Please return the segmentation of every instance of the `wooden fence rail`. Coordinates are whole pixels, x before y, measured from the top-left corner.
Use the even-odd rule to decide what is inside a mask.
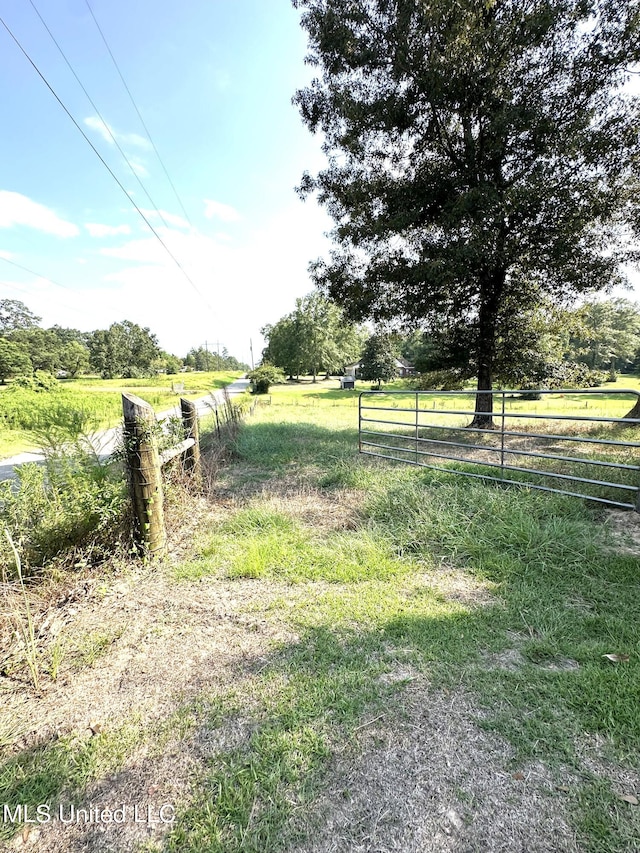
[[[130,492],[134,515],[134,534],[136,545],[147,556],[151,558],[163,556],[166,552],[167,540],[164,518],[163,499],[162,467],[178,456],[182,456],[184,469],[190,476],[198,476],[200,469],[200,457],[198,423],[195,403],[181,398],[180,403],[184,440],[160,453],[158,446],[159,428],[154,411],[148,403],[133,394],[122,394],[124,425],[124,441]]]

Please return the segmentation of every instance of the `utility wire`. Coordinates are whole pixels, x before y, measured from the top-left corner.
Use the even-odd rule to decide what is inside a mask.
[[[25,293],[29,295],[33,295],[32,292],[25,288],[3,281],[2,286],[21,293]],[[57,304],[67,309],[79,314],[82,313],[77,306],[72,306],[64,302],[58,301]],[[13,265],[32,273],[52,284],[56,285],[58,283],[51,280],[17,264],[13,264]],[[12,263],[5,258],[0,258],[2,260]],[[61,287],[63,285],[57,285]]]
[[[91,97],[56,39],[33,1],[29,0],[32,7],[58,50],[60,54],[90,103],[120,153],[152,206],[160,218],[165,227],[169,227],[157,205],[153,200],[133,166],[117,140],[110,127],[103,117],[94,101]]]
[[[10,265],[35,276],[55,286],[78,295],[78,291],[68,285],[62,284],[36,271],[0,255],[0,260]],[[23,292],[29,293],[29,291],[4,282],[5,286],[12,287]],[[106,304],[111,310],[116,311],[115,305]],[[70,307],[68,304],[58,303],[69,309]],[[71,310],[79,313],[77,306]]]
[[[60,98],[1,16],[0,22],[25,57],[70,119],[125,195],[179,269],[192,287],[213,314],[213,309],[181,264],[167,246],[143,212],[132,198],[118,178]]]
[[[192,224],[184,205],[161,157],[133,96],[128,86],[112,51],[90,5],[89,0],[84,0],[88,9],[115,67],[134,108],[144,129],[170,185],[190,227]]]

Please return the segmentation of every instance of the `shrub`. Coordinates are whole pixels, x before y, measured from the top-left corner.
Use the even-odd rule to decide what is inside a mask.
[[[456,369],[439,369],[425,372],[410,383],[417,390],[438,390],[442,391],[461,390],[465,387],[465,380]]]
[[[258,394],[267,394],[272,384],[284,383],[285,377],[281,369],[267,363],[265,363],[247,374],[252,384],[253,393]]]
[[[18,483],[7,481],[0,483],[0,525],[8,530],[20,554],[25,573],[32,573],[55,557],[72,548],[92,545],[92,559],[104,559],[113,552],[113,544],[122,530],[126,506],[123,479],[114,475],[108,467],[95,462],[86,455],[72,457],[50,456],[45,465],[30,463],[17,468]],[[0,569],[5,577],[11,577],[14,572],[15,560],[3,546],[0,550]]]
[[[40,393],[60,390],[60,384],[57,378],[52,374],[46,371],[39,370],[30,376],[19,376],[15,378],[12,384],[12,389],[24,389],[34,391]]]

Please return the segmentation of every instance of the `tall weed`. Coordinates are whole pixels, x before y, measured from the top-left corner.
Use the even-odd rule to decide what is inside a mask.
[[[67,457],[49,457],[43,466],[32,463],[21,466],[17,472],[18,482],[0,482],[0,521],[9,531],[21,556],[25,571],[30,574],[68,549],[91,543],[93,547],[93,558],[98,559],[111,552],[111,544],[122,528],[125,511],[124,483],[120,477],[115,477],[106,466],[94,463],[85,456]],[[12,576],[14,560],[4,547],[0,552],[0,565],[8,577]]]

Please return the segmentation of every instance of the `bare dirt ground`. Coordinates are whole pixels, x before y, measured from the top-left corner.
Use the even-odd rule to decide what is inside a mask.
[[[241,743],[251,732],[251,706],[243,715],[214,730],[183,726],[176,712],[193,699],[221,695],[259,670],[278,644],[296,642],[296,636],[269,604],[283,595],[304,595],[304,590],[266,581],[204,579],[196,583],[179,583],[164,569],[133,567],[107,577],[84,577],[62,591],[54,589],[35,620],[42,649],[64,640],[106,636],[106,650],[84,665],[62,661],[56,682],[45,678],[39,695],[29,686],[25,674],[0,676],[3,727],[8,755],[67,736],[87,740],[128,720],[146,734],[129,753],[120,770],[93,783],[85,796],[91,807],[136,804],[143,816],[165,804],[185,804],[209,757]],[[406,683],[396,706],[379,719],[366,720],[351,743],[333,759],[326,775],[323,795],[296,831],[307,833],[307,840],[290,844],[289,853],[392,853],[467,853],[485,851],[578,853],[579,847],[569,826],[568,805],[544,765],[532,764],[515,773],[510,765],[512,749],[505,741],[480,729],[481,715],[463,688],[449,692],[435,690],[423,678],[402,669],[387,676]],[[138,850],[148,841],[161,841],[168,824],[130,820],[120,825],[67,826],[55,821],[19,833],[6,847],[50,853],[121,853]],[[356,493],[335,491],[329,495],[284,482],[267,487],[274,501],[314,523],[336,528],[350,525],[358,499]],[[462,572],[444,570],[439,579],[431,578],[449,596],[482,604],[491,596]],[[235,502],[229,497],[216,507],[203,503],[191,520],[192,528],[227,511]],[[15,638],[5,629],[0,657],[6,660],[16,654]],[[191,550],[189,531],[173,543],[174,560]]]

